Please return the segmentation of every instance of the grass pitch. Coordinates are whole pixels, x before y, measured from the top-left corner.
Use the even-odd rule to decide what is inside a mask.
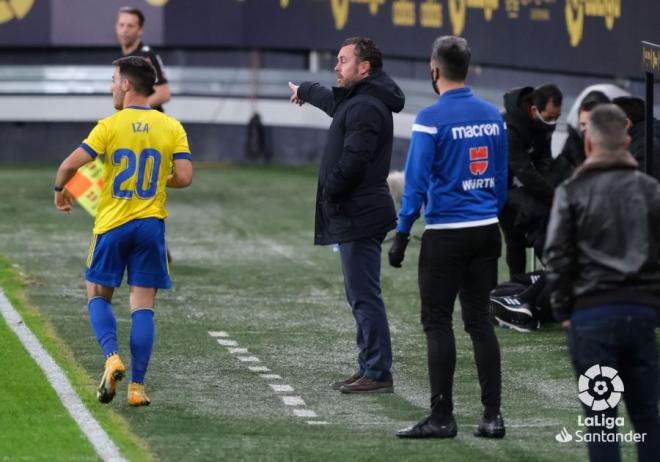
[[[330,383],[353,372],[355,353],[353,320],[345,300],[339,258],[330,248],[312,246],[315,168],[198,168],[191,189],[170,192],[167,238],[174,261],[171,267],[174,289],[160,292],[156,309],[156,343],[146,382],[153,405],[132,410],[125,402],[125,382],[109,407],[94,402],[93,391],[104,360],[89,326],[82,274],[93,220],[79,207],[67,217],[52,207],[53,168],[3,169],[0,173],[1,212],[4,218],[0,223],[0,251],[26,272],[28,299],[71,352],[71,360],[82,367],[84,378],[73,384],[130,460],[141,460],[151,456],[159,460],[303,461],[366,460],[380,461],[425,460],[585,461],[587,448],[577,443],[558,444],[554,436],[564,427],[575,432],[580,408],[563,332],[553,327],[526,335],[498,329],[503,365],[503,413],[508,429],[504,441],[477,440],[471,433],[481,414],[478,383],[470,339],[463,330],[458,306],[455,312],[458,359],[455,381],[455,412],[459,427],[458,438],[448,441],[398,441],[392,433],[426,415],[429,398],[424,339],[419,320],[419,299],[416,278],[418,241],[411,241],[402,270],[390,268],[383,257],[382,286],[391,326],[394,355],[395,395],[345,396],[330,389]],[[264,380],[207,332],[222,330],[282,380]],[[269,387],[269,383],[289,384],[325,425],[310,426]],[[113,307],[118,321],[120,352],[129,361],[128,337],[130,317],[125,286],[116,291]],[[13,454],[0,438],[0,460],[15,455],[30,460],[30,451]],[[63,448],[55,458],[67,459],[69,449]],[[116,427],[122,427],[133,436],[119,436]],[[413,233],[421,234],[422,224],[418,223]],[[501,261],[501,278],[507,274]]]

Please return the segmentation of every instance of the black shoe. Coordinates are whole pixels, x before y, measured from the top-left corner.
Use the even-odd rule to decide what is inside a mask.
[[[442,425],[435,423],[430,415],[413,426],[397,431],[396,436],[400,438],[454,438],[457,434],[457,425],[453,415],[448,422]]]
[[[505,427],[504,422],[502,416],[498,413],[493,420],[489,420],[484,417],[482,418],[474,432],[474,436],[480,437],[491,438],[503,438],[505,435]]]
[[[362,375],[356,373],[349,377],[343,380],[335,382],[332,385],[332,389],[335,390],[339,390],[342,386],[351,384],[353,383],[362,377]]]
[[[339,391],[344,394],[371,393],[393,393],[393,379],[379,381],[371,379],[365,376],[363,376],[349,384],[343,385],[339,388]]]
[[[510,296],[491,296],[490,299],[493,315],[498,324],[502,327],[509,328],[521,332],[530,332],[539,328],[540,322],[534,318],[533,309],[529,304],[518,297],[512,295]]]

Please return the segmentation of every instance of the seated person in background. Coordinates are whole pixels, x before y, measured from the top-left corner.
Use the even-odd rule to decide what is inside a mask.
[[[552,161],[551,148],[551,137],[561,113],[563,95],[555,84],[546,84],[536,88],[528,87],[514,89],[504,95],[505,112],[503,116],[506,122],[509,148],[509,189],[507,202],[499,217],[500,224],[506,241],[506,259],[511,277],[526,273],[526,247],[530,245],[534,246],[539,256],[543,248],[543,237],[555,188],[545,176]]]
[[[553,321],[549,303],[549,294],[544,273],[540,271],[521,275],[513,275],[510,281],[501,284],[491,292],[490,300],[494,319],[501,327],[509,328],[521,332],[528,332],[538,329],[541,323]],[[553,160],[546,176],[555,187],[571,176],[576,167],[580,165],[585,159],[584,141],[584,132],[591,113],[595,107],[609,102],[609,98],[601,91],[593,90],[586,94],[580,102],[577,114],[577,129],[569,123],[569,133],[568,138],[560,155]],[[540,246],[544,240],[544,233],[539,235],[536,241]]]
[[[633,156],[638,163],[640,170],[660,180],[660,120],[653,118],[653,159],[652,163],[653,167],[653,172],[647,172],[646,166],[645,145],[645,104],[643,99],[631,96],[615,98],[612,102],[623,110],[630,123],[628,133],[631,138],[630,151]]]
[[[561,152],[552,162],[547,177],[554,186],[558,186],[562,182],[570,177],[577,166],[579,166],[585,160],[584,141],[584,131],[592,110],[597,106],[604,103],[609,103],[610,99],[602,92],[598,90],[594,90],[587,94],[580,103],[577,114],[577,127],[568,123],[568,137]]]

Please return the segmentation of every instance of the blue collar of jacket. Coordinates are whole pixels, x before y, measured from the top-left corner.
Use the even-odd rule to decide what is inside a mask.
[[[473,93],[470,87],[465,86],[460,88],[449,90],[444,93],[438,97],[439,100],[460,98],[473,96]]]

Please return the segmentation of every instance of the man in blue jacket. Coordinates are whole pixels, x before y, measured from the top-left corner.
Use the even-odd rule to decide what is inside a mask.
[[[396,235],[389,253],[390,264],[395,267],[401,266],[412,225],[424,207],[426,228],[423,234],[419,264],[419,282],[422,307],[422,323],[427,341],[428,366],[431,386],[431,415],[416,424],[397,433],[400,438],[456,437],[457,427],[453,414],[452,386],[456,359],[455,341],[452,326],[452,317],[455,298],[459,296],[465,328],[472,340],[479,378],[484,414],[475,432],[475,436],[501,438],[506,433],[500,410],[501,388],[500,349],[489,314],[489,293],[497,284],[497,262],[502,250],[497,216],[507,199],[507,140],[506,127],[496,107],[474,96],[465,83],[471,56],[467,41],[461,37],[445,36],[434,41],[431,60],[431,77],[434,90],[440,96],[436,103],[419,112],[415,121],[405,169],[405,187]]]
[[[314,243],[318,245],[339,244],[346,294],[355,319],[357,332],[358,359],[355,374],[333,384],[333,388],[343,393],[373,393],[394,392],[391,371],[392,357],[389,327],[380,287],[380,259],[382,242],[386,234],[396,226],[396,212],[387,184],[393,141],[393,127],[392,112],[398,112],[404,107],[404,95],[397,85],[382,69],[382,54],[373,41],[366,38],[356,37],[345,40],[338,54],[335,69],[338,86],[329,89],[312,82],[304,82],[299,86],[289,83],[292,92],[291,101],[297,104],[308,102],[327,113],[332,118],[320,166],[317,194]]]

